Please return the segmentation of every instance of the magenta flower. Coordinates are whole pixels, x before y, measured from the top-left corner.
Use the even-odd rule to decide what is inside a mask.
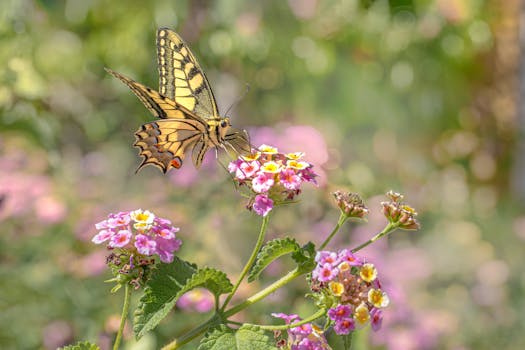
[[[273,174],[263,173],[259,173],[257,176],[252,179],[252,187],[255,192],[260,193],[264,193],[269,191],[270,189],[274,184],[274,178]]]
[[[344,249],[339,252],[338,257],[339,262],[346,262],[351,266],[359,266],[363,265],[363,261],[360,259],[348,249]]]
[[[277,318],[281,318],[285,320],[286,324],[289,324],[299,319],[299,316],[295,314],[292,314],[288,315],[284,313],[271,313],[272,316]]]
[[[98,234],[94,236],[92,240],[95,244],[99,244],[104,242],[110,239],[114,234],[114,232],[110,230],[104,229],[102,229]]]
[[[253,205],[253,209],[257,214],[261,216],[265,216],[270,212],[273,207],[273,201],[265,195],[257,195],[255,198]]]
[[[135,242],[134,244],[140,254],[147,255],[147,256],[152,255],[156,252],[157,243],[152,239],[148,236],[141,234],[140,234],[135,237]]]
[[[344,335],[348,334],[353,330],[355,329],[355,322],[353,318],[342,318],[344,319],[337,320],[334,327],[336,334],[340,335]]]
[[[321,282],[328,282],[334,279],[337,275],[339,271],[329,263],[325,263],[325,264],[321,266],[319,265],[313,270],[312,275],[313,278],[316,279]]]
[[[292,169],[285,169],[279,174],[280,180],[280,181],[286,189],[291,190],[297,190],[299,189],[302,182],[302,180],[300,176]]]
[[[316,254],[315,261],[320,265],[330,264],[332,266],[336,266],[339,262],[339,257],[337,253],[328,251],[318,251]]]
[[[381,328],[382,324],[383,317],[382,312],[381,310],[377,308],[373,308],[370,312],[371,322],[371,326],[374,331],[378,331]]]
[[[109,246],[115,248],[121,248],[125,246],[130,242],[132,235],[132,233],[128,230],[119,230],[118,232],[113,235],[112,236],[110,241]]]
[[[254,160],[255,161],[245,162],[241,162],[240,167],[239,165],[239,170],[245,178],[249,178],[254,176],[259,170],[260,166],[258,162]],[[236,175],[238,175],[237,172]]]
[[[329,309],[328,314],[328,315],[331,320],[338,321],[347,318],[351,317],[352,312],[352,308],[348,305],[343,305],[341,304],[337,306],[337,307]]]

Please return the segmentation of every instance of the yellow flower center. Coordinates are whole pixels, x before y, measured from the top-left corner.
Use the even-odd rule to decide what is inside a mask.
[[[366,282],[370,282],[374,281],[377,277],[377,271],[373,264],[367,263],[361,267],[360,272],[360,276],[362,280]]]
[[[263,172],[272,173],[276,173],[280,172],[281,166],[277,163],[273,161],[268,161],[270,162],[266,162],[261,168],[261,169]]]
[[[330,282],[329,284],[329,288],[333,295],[336,296],[341,296],[344,292],[344,285],[338,282]]]

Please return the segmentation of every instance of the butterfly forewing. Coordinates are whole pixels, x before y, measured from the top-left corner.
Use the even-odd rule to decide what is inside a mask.
[[[204,73],[189,48],[179,36],[174,32],[166,28],[162,28],[157,31],[157,51],[159,75],[159,87],[160,93],[170,98],[202,118],[207,119],[219,117],[215,99],[209,83]]]

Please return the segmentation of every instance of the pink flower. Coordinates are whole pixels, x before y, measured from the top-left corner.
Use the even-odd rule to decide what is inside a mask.
[[[238,172],[242,173],[245,178],[249,178],[255,175],[259,170],[260,166],[258,162],[254,160],[254,161],[247,162],[245,161],[240,164],[239,168],[236,173],[236,176],[239,177],[237,173]]]
[[[126,246],[130,241],[132,237],[132,233],[128,230],[120,230],[115,234],[113,235],[109,244],[110,247],[119,248]]]
[[[321,266],[318,265],[314,270],[311,276],[321,282],[328,282],[332,280],[336,277],[338,273],[338,269],[334,267],[331,264],[327,263]]]
[[[338,258],[340,262],[346,262],[351,266],[360,266],[364,263],[361,260],[348,249],[344,249],[339,252],[339,256]]]
[[[253,209],[257,214],[261,216],[265,216],[272,210],[273,206],[273,201],[265,195],[257,195],[255,198],[253,205]]]
[[[351,317],[352,310],[350,306],[348,305],[343,305],[341,304],[334,308],[329,309],[328,314],[329,318],[332,320],[336,321]]]
[[[259,173],[252,181],[252,187],[255,192],[260,193],[268,192],[270,188],[274,185],[274,176],[273,174],[263,173]]]
[[[355,322],[353,318],[344,318],[337,321],[334,327],[336,334],[340,335],[344,335],[348,334],[353,330],[355,329]]]
[[[183,242],[177,239],[165,239],[158,236],[155,240],[157,244],[157,253],[159,256],[161,261],[165,263],[172,263],[174,256],[173,252],[178,250]]]
[[[308,167],[310,168],[305,169],[300,172],[301,178],[302,176],[303,181],[312,183],[316,185],[318,185],[317,180],[315,179],[318,175],[313,171],[312,167]]]
[[[177,307],[186,311],[194,311],[198,312],[203,313],[210,311],[214,306],[214,297],[207,289],[203,288],[196,288],[186,293],[179,298],[177,302]]]
[[[148,236],[142,234],[138,234],[135,238],[135,242],[134,244],[140,254],[149,255],[147,256],[152,255],[156,253],[156,249],[157,243]]]
[[[301,182],[301,177],[297,175],[295,171],[292,169],[286,169],[280,172],[279,176],[280,180],[284,187],[289,190],[295,190],[299,189],[302,181]]]
[[[115,215],[111,215],[109,219],[108,217],[107,223],[108,227],[113,228],[115,228],[128,225],[131,219],[129,213],[125,212],[119,212],[119,213]]]
[[[381,310],[377,308],[373,308],[370,313],[371,321],[371,326],[374,331],[377,331],[381,328],[382,324],[383,317],[382,312]]]
[[[271,313],[272,316],[277,318],[281,318],[285,320],[286,324],[290,324],[299,319],[299,316],[295,314],[292,314],[288,315],[284,313]]]
[[[94,244],[99,244],[104,242],[111,238],[115,233],[113,231],[105,229],[102,229],[97,235],[93,237],[92,242],[96,243]]]
[[[339,262],[339,258],[337,253],[328,251],[318,251],[316,254],[315,261],[320,265],[330,264],[332,266],[337,266]]]

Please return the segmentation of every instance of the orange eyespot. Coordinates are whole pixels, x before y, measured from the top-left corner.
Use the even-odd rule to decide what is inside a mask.
[[[181,161],[180,157],[175,157],[175,158],[171,160],[171,164],[174,168],[179,169],[182,165],[182,159]]]

